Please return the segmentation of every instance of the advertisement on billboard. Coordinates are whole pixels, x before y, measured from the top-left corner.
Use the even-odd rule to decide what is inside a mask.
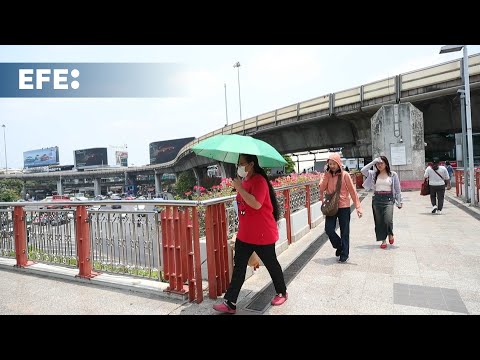
[[[150,162],[151,165],[155,164],[159,164],[171,161],[176,157],[181,148],[196,138],[190,136],[189,138],[185,138],[154,142],[149,144]]]
[[[83,168],[93,166],[108,166],[107,153],[107,148],[93,148],[89,149],[75,150],[74,153],[74,160],[76,168]]]
[[[27,151],[23,153],[24,164],[24,168],[40,167],[42,166],[55,165],[59,164],[59,151],[58,147],[49,147],[51,148],[46,148],[34,150]]]
[[[116,151],[115,153],[116,165],[119,166],[123,166],[128,167],[128,152],[124,151]]]

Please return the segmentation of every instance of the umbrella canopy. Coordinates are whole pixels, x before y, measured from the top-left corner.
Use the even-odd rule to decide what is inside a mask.
[[[233,134],[227,135],[217,135],[204,140],[192,147],[192,150],[198,155],[224,162],[237,164],[239,155],[243,154],[257,155],[260,167],[282,167],[287,163],[280,153],[273,147],[267,143],[249,136],[245,136]]]

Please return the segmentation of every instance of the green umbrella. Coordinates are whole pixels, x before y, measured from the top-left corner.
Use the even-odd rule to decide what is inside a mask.
[[[231,134],[229,135],[218,135],[208,138],[193,146],[192,150],[198,155],[224,162],[237,164],[238,160],[240,154],[244,154],[257,155],[260,166],[269,168],[276,167],[283,167],[286,163],[285,159],[280,155],[276,149],[267,143],[249,136]]]

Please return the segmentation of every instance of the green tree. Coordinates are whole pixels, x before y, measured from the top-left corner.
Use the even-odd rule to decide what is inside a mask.
[[[182,172],[178,177],[175,186],[176,193],[182,197],[184,197],[184,193],[192,190],[194,186],[195,184],[196,186],[196,180],[193,171],[189,170],[189,171]]]
[[[0,201],[3,202],[11,202],[18,201],[20,198],[20,194],[18,193],[13,189],[2,188],[1,190],[0,188]]]
[[[0,201],[7,202],[16,201],[22,198],[20,194],[23,188],[23,181],[16,179],[5,179],[0,181]]]
[[[0,181],[0,188],[11,189],[19,193],[22,191],[23,187],[23,181],[16,179],[5,179]]]
[[[287,155],[283,155],[283,157],[287,162],[287,164],[285,166],[285,174],[289,174],[295,170],[295,164],[291,157]]]

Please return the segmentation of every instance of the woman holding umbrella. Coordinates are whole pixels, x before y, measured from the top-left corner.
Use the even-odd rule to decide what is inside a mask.
[[[215,310],[225,313],[236,314],[236,303],[240,290],[244,283],[248,261],[251,255],[255,251],[267,269],[272,279],[277,294],[270,303],[275,306],[283,304],[288,298],[283,272],[276,255],[275,244],[279,237],[277,222],[279,218],[279,208],[274,190],[263,168],[259,167],[259,161],[256,155],[240,154],[238,161],[237,178],[233,180],[233,185],[237,192],[236,198],[238,206],[239,228],[235,245],[234,266],[230,285],[225,294],[223,303],[212,306]]]

